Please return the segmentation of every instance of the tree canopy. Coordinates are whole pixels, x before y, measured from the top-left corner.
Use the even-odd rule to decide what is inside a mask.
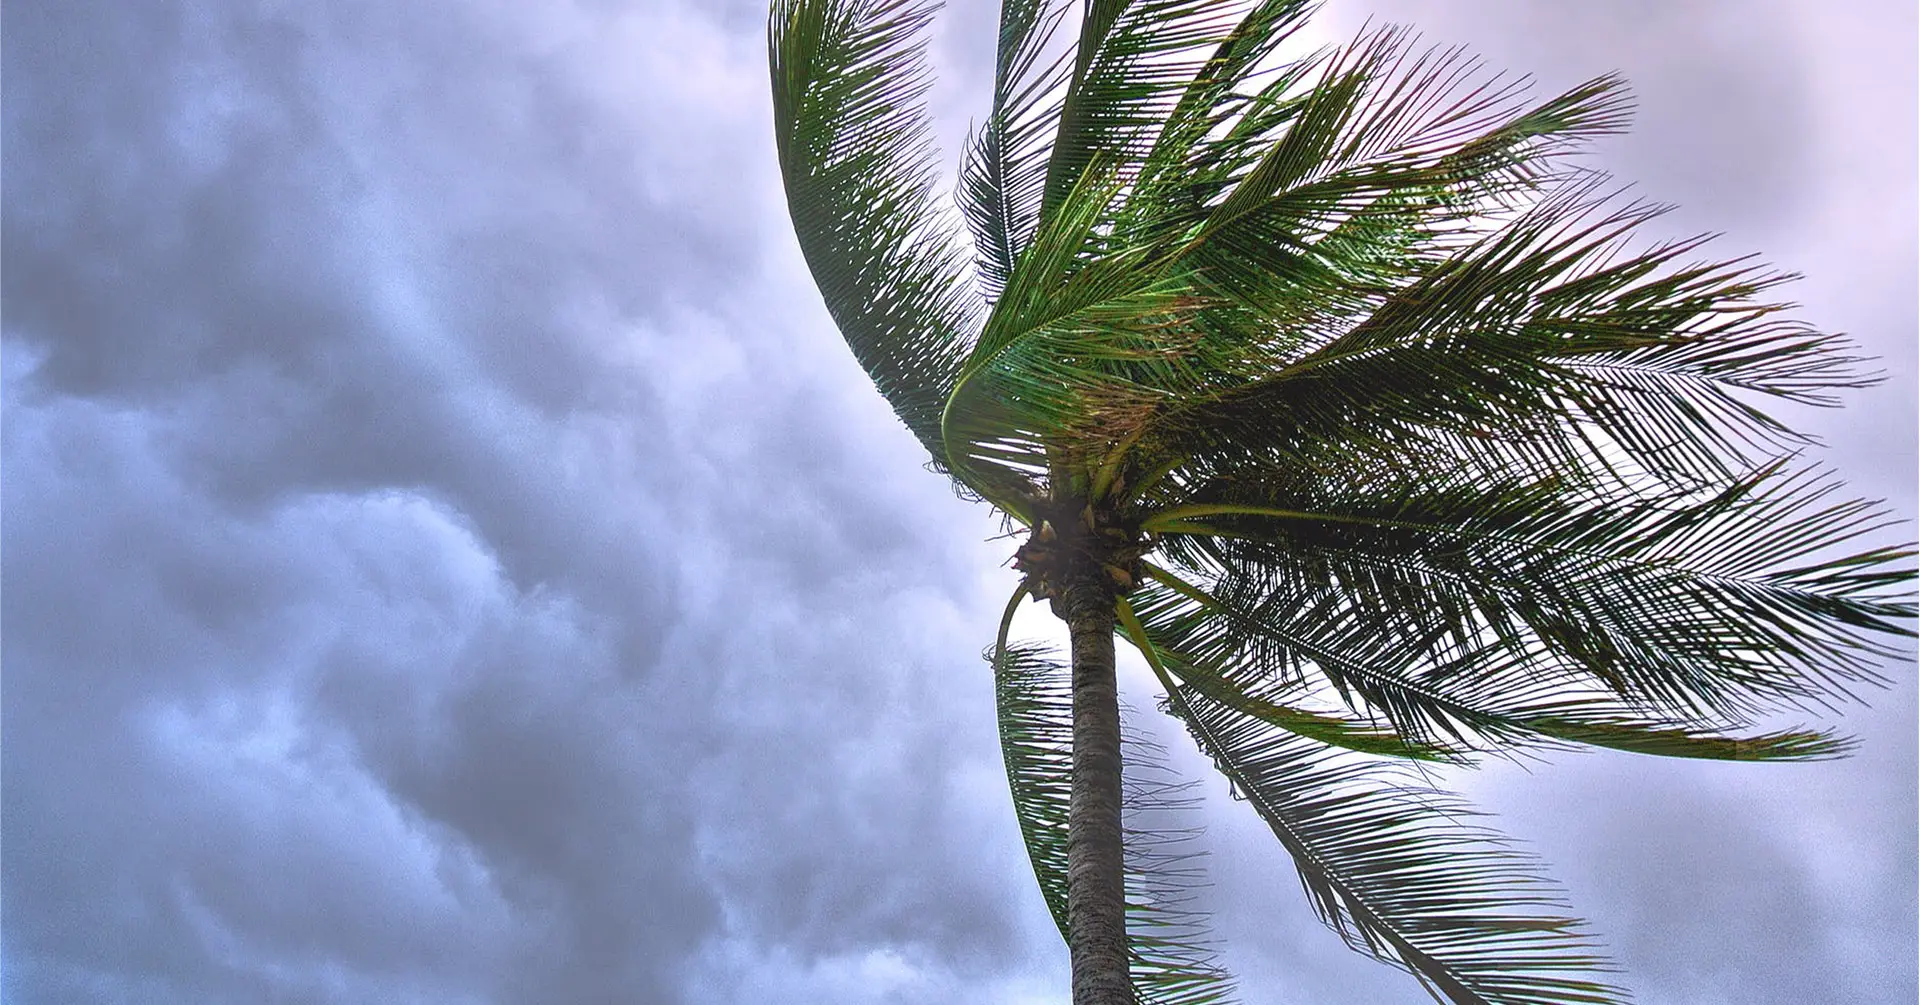
[[[1750,258],[1713,258],[1702,240],[1655,241],[1640,233],[1664,209],[1635,200],[1576,156],[1585,141],[1624,128],[1630,107],[1621,79],[1604,76],[1544,100],[1457,49],[1425,48],[1404,28],[1373,27],[1347,45],[1307,52],[1293,40],[1315,5],[1294,0],[1006,0],[1000,16],[992,102],[967,145],[951,207],[942,197],[925,106],[929,4],[920,0],[777,0],[769,33],[776,136],[795,232],[829,311],[856,357],[941,471],[1027,532],[1015,596],[1058,599],[1085,568],[1105,575],[1111,630],[1143,654],[1173,715],[1291,855],[1314,910],[1353,947],[1413,973],[1434,995],[1453,1002],[1613,1002],[1625,995],[1535,866],[1412,768],[1591,745],[1669,756],[1761,761],[1833,758],[1848,740],[1786,719],[1822,717],[1909,652],[1913,550],[1886,542],[1889,518],[1810,459],[1812,443],[1777,417],[1779,403],[1822,405],[1877,378],[1849,341],[1798,321],[1776,291],[1789,278]],[[1070,703],[1064,668],[1042,648],[1009,640],[1006,620],[991,651],[1013,798],[1043,893],[1066,933]],[[1185,857],[1141,835],[1129,850],[1133,988],[1143,1002],[1222,1001],[1232,989],[1175,896]]]

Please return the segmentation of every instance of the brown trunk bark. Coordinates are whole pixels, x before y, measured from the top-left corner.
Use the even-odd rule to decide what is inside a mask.
[[[1121,744],[1115,669],[1113,591],[1107,578],[1097,566],[1089,573],[1070,578],[1055,610],[1067,621],[1071,640],[1073,713],[1072,770],[1068,846],[1068,905],[1073,1005],[1133,1005],[1127,955],[1122,824]]]

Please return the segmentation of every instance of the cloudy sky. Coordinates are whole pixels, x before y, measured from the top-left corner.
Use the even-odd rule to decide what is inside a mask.
[[[932,476],[836,338],[793,246],[773,165],[760,0],[11,1],[4,11],[4,746],[0,983],[8,1003],[1065,1002],[1065,957],[1022,857],[997,751],[982,648],[1013,579],[996,523]],[[1843,412],[1807,417],[1858,490],[1915,514],[1915,9],[1901,0],[1432,4],[1336,0],[1318,29],[1334,40],[1371,18],[1409,21],[1553,86],[1618,67],[1636,84],[1639,125],[1598,154],[1649,197],[1685,206],[1665,223],[1803,272],[1804,317],[1870,344],[1891,377]],[[1549,860],[1648,1003],[1912,1002],[1915,989],[1915,691],[1911,667],[1892,668],[1893,685],[1847,717],[1863,748],[1840,765],[1716,766],[1593,755],[1455,779]],[[1216,923],[1250,1003],[1422,1002],[1415,984],[1345,950],[1308,915],[1289,865],[1262,825],[1207,782]],[[935,101],[948,154],[982,106],[992,32],[988,2],[968,0],[942,22]]]

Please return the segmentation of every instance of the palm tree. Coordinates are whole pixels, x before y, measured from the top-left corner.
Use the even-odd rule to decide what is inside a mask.
[[[1836,498],[1836,480],[1800,459],[1807,442],[1763,409],[1770,402],[1829,404],[1830,392],[1871,382],[1844,341],[1787,318],[1768,292],[1785,278],[1747,260],[1696,261],[1700,243],[1634,240],[1660,208],[1629,202],[1569,157],[1584,139],[1621,128],[1628,105],[1619,80],[1604,76],[1541,103],[1457,51],[1422,51],[1398,28],[1370,29],[1350,45],[1297,57],[1282,51],[1313,5],[1299,0],[1012,0],[1002,10],[991,108],[968,144],[956,196],[974,251],[937,195],[925,108],[927,0],[775,0],[769,33],[775,133],[793,224],[827,307],[857,358],[941,471],[1025,532],[1014,562],[1023,575],[990,653],[1013,800],[1043,894],[1070,947],[1074,1003],[1218,1001],[1232,992],[1176,898],[1184,857],[1127,830],[1114,638],[1138,649],[1175,717],[1291,854],[1313,907],[1351,946],[1411,972],[1435,997],[1456,1002],[1619,1002],[1601,959],[1529,860],[1462,817],[1459,801],[1424,785],[1424,762],[1457,764],[1584,744],[1669,756],[1749,760],[1826,759],[1849,744],[1821,729],[1778,728],[1780,712],[1822,713],[1902,652],[1911,628],[1909,550],[1858,543],[1888,522],[1874,504]],[[1007,635],[1022,598],[1047,599],[1070,635],[1070,668]]]

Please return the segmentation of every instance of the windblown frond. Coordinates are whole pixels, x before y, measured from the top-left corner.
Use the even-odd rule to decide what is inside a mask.
[[[1625,993],[1582,975],[1610,970],[1572,919],[1551,913],[1564,907],[1558,894],[1540,875],[1536,863],[1493,832],[1461,822],[1476,814],[1455,798],[1425,786],[1407,772],[1349,755],[1241,715],[1182,686],[1170,686],[1166,708],[1187,726],[1239,795],[1254,807],[1293,858],[1304,887],[1319,916],[1354,948],[1409,970],[1442,1000],[1477,1005],[1621,1002]]]
[[[1866,382],[1843,341],[1779,319],[1780,306],[1756,298],[1779,279],[1738,264],[1681,265],[1693,242],[1665,246],[1619,261],[1613,257],[1619,242],[1657,210],[1638,206],[1609,209],[1596,177],[1563,189],[1492,234],[1401,284],[1383,286],[1371,295],[1290,296],[1289,300],[1318,315],[1295,315],[1287,328],[1294,333],[1329,332],[1323,343],[1309,337],[1264,373],[1212,396],[1190,396],[1157,420],[1141,452],[1168,454],[1192,480],[1231,470],[1249,455],[1297,465],[1337,465],[1357,450],[1385,459],[1439,450],[1472,464],[1477,440],[1502,445],[1504,465],[1558,476],[1651,481],[1668,491],[1718,484],[1803,442],[1757,406],[1763,396],[1819,405],[1829,391]]]
[[[1257,600],[1219,598],[1156,569],[1155,575],[1178,589],[1149,588],[1136,597],[1145,634],[1172,678],[1211,700],[1300,735],[1351,750],[1456,761],[1485,753],[1507,756],[1525,748],[1580,743],[1661,755],[1732,760],[1820,759],[1842,753],[1850,744],[1820,731],[1790,730],[1730,737],[1717,731],[1739,726],[1647,713],[1603,692],[1553,680],[1534,681],[1517,674],[1487,682],[1469,673],[1437,673],[1421,659],[1427,649],[1411,631],[1384,636],[1382,622],[1361,606],[1344,606],[1332,592],[1302,599],[1288,593]],[[1259,714],[1269,704],[1295,709],[1330,703],[1354,719],[1348,730],[1395,738],[1402,750],[1375,741],[1366,747],[1325,733],[1323,725]],[[1339,714],[1322,712],[1318,717],[1340,721]]]
[[[1464,478],[1410,482],[1386,475],[1327,484],[1261,482],[1232,497],[1198,497],[1147,522],[1203,588],[1167,573],[1143,602],[1173,647],[1255,679],[1315,677],[1415,738],[1479,733],[1510,743],[1517,732],[1635,749],[1637,733],[1660,752],[1677,752],[1681,735],[1740,728],[1762,715],[1805,706],[1875,678],[1875,663],[1902,655],[1876,638],[1909,634],[1913,608],[1904,591],[1911,551],[1880,547],[1849,555],[1844,544],[1883,525],[1883,514],[1865,502],[1828,503],[1834,485],[1813,471],[1792,475],[1770,468],[1718,496],[1690,499],[1593,498],[1562,494],[1549,485],[1484,486]],[[1835,751],[1815,734],[1793,732],[1738,743],[1703,734],[1693,756],[1817,756]]]
[[[1050,150],[1042,199],[1043,216],[1061,201],[1093,162],[1104,158],[1128,165],[1126,175],[1147,154],[1157,133],[1197,77],[1205,73],[1220,47],[1229,42],[1248,4],[1216,0],[1090,0],[1084,7],[1071,75],[1061,108],[1058,132]]]
[[[1048,54],[1049,44],[1069,8],[1063,0],[1006,0],[1001,9],[993,101],[987,121],[972,138],[960,174],[960,204],[974,235],[981,292],[989,302],[997,300],[1037,229],[1047,161],[1064,96],[1071,52]]]
[[[1146,608],[1154,628],[1141,621],[1132,604],[1122,601],[1117,611],[1122,632],[1147,660],[1154,673],[1170,686],[1179,683],[1239,714],[1330,745],[1360,752],[1429,761],[1459,761],[1458,755],[1447,748],[1397,733],[1393,729],[1310,709],[1313,695],[1301,679],[1274,681],[1268,673],[1256,684],[1242,668],[1219,662],[1212,653],[1196,657],[1167,642],[1170,637],[1199,642],[1198,632],[1181,632],[1185,625],[1168,617],[1168,607]],[[1171,581],[1173,577],[1155,568],[1153,574]],[[1215,611],[1203,608],[1201,618]],[[1204,596],[1189,586],[1187,591]]]
[[[1821,699],[1873,678],[1875,661],[1901,655],[1875,637],[1907,634],[1913,606],[1905,597],[1910,551],[1885,548],[1847,554],[1844,544],[1885,524],[1871,503],[1828,502],[1835,485],[1814,473],[1764,472],[1710,498],[1583,498],[1546,484],[1487,486],[1464,479],[1411,485],[1385,476],[1285,490],[1271,481],[1215,502],[1203,494],[1148,521],[1148,527],[1171,533],[1164,548],[1210,573],[1218,603],[1288,623],[1313,620],[1320,639],[1338,625],[1358,636],[1396,639],[1396,670],[1453,693],[1467,685],[1511,705],[1529,694],[1595,694],[1616,702],[1621,715],[1650,715],[1668,723],[1739,723]],[[1362,683],[1331,667],[1320,667],[1338,682]]]
[[[944,463],[938,416],[977,325],[956,236],[933,202],[934,170],[923,96],[928,84],[924,30],[937,4],[913,0],[778,0],[771,13],[769,39],[776,143],[795,234],[829,311],[855,355],[895,411],[940,463]]]

